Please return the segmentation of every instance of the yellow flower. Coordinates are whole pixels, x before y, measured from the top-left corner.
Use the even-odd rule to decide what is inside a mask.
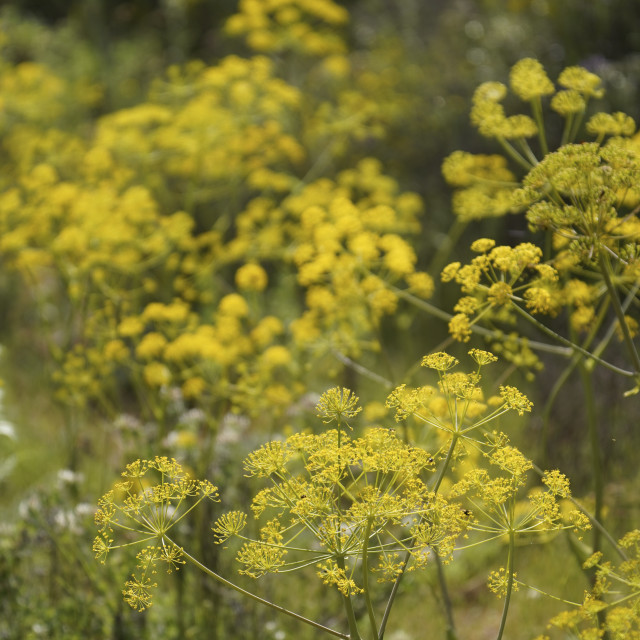
[[[107,342],[104,348],[104,356],[106,360],[116,362],[126,362],[130,356],[129,348],[120,340],[111,340]]]
[[[441,273],[441,280],[444,282],[449,282],[455,278],[460,270],[461,264],[460,262],[454,262],[444,267]]]
[[[526,302],[526,306],[534,313],[541,313],[552,314],[557,311],[557,304],[549,291],[542,287],[533,287],[528,288],[524,295]]]
[[[335,387],[323,393],[316,406],[317,415],[322,418],[325,425],[334,421],[340,424],[344,419],[353,418],[362,410],[358,405],[359,398],[350,390],[346,388]]]
[[[172,323],[179,323],[184,321],[188,318],[189,310],[188,304],[181,300],[176,300],[168,305],[156,302],[148,304],[145,308],[141,316],[144,320],[161,322],[166,321]]]
[[[268,368],[283,366],[287,366],[292,360],[292,356],[290,352],[286,347],[279,345],[273,345],[265,350],[261,355],[260,359]]]
[[[488,299],[491,304],[499,306],[508,304],[511,299],[512,289],[508,283],[500,281],[491,285],[488,291]]]
[[[517,62],[512,68],[510,72],[510,82],[511,88],[523,101],[530,101],[543,96],[553,94],[555,89],[553,84],[549,78],[540,62],[531,58],[524,58]]]
[[[438,352],[422,357],[421,366],[431,368],[443,372],[457,365],[459,361],[452,356],[444,352]]]
[[[221,299],[218,309],[221,314],[239,318],[248,316],[249,312],[249,307],[245,299],[241,295],[233,293],[227,295]]]
[[[395,293],[385,288],[380,288],[371,295],[369,300],[372,310],[377,313],[386,314],[393,314],[397,307],[398,299]]]
[[[568,116],[573,114],[580,113],[586,108],[586,103],[583,97],[578,91],[571,89],[567,89],[558,92],[551,100],[551,108],[562,116]]]
[[[586,124],[586,128],[588,132],[596,135],[627,136],[631,136],[635,132],[636,126],[635,121],[629,116],[621,112],[617,112],[613,114],[603,113],[597,113],[592,116]]]
[[[250,333],[251,339],[260,346],[264,346],[270,343],[274,337],[283,333],[284,327],[280,319],[274,316],[265,316]]]
[[[144,330],[144,323],[138,316],[132,316],[123,319],[118,326],[118,332],[121,336],[128,337],[133,337],[141,334]]]
[[[235,277],[235,281],[238,288],[242,290],[262,291],[266,288],[268,281],[267,273],[260,265],[253,263],[248,263],[239,268],[236,272]]]
[[[517,411],[518,415],[523,415],[524,412],[530,412],[533,406],[533,404],[527,397],[514,387],[510,386],[500,386],[500,394],[505,404],[511,409]]]
[[[159,362],[152,362],[144,367],[143,374],[144,379],[147,384],[152,387],[159,387],[168,385],[171,380],[171,373],[167,366]]]
[[[427,299],[433,295],[434,289],[434,283],[432,277],[428,274],[424,272],[413,272],[404,277],[409,287],[410,292],[422,298]]]
[[[568,89],[572,89],[579,92],[587,97],[601,98],[604,94],[604,90],[600,87],[601,79],[596,75],[579,66],[572,66],[564,69],[558,79],[558,83],[562,86]]]
[[[471,245],[471,250],[477,253],[485,253],[489,251],[495,247],[495,240],[487,238],[481,238],[474,241]]]
[[[453,338],[461,342],[466,342],[470,339],[471,331],[469,318],[465,314],[459,313],[452,317],[449,323],[449,332]]]
[[[144,336],[137,346],[135,351],[138,358],[145,359],[149,359],[157,357],[162,353],[167,343],[167,339],[161,334],[157,332],[150,332]]]
[[[485,365],[493,362],[497,362],[498,358],[490,352],[474,348],[468,352],[471,357],[480,365]]]
[[[185,398],[195,399],[201,396],[205,390],[207,386],[206,381],[202,378],[198,376],[189,378],[182,384],[182,393]]]

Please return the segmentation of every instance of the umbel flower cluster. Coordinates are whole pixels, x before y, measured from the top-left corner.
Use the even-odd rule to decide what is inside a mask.
[[[368,427],[359,438],[350,433],[361,412],[357,397],[349,389],[337,387],[324,392],[315,408],[323,426],[319,433],[296,433],[283,440],[272,440],[250,454],[243,463],[246,476],[264,483],[251,502],[251,513],[260,522],[257,537],[250,534],[247,513],[234,509],[221,515],[211,527],[216,542],[226,547],[235,539],[241,543],[236,555],[240,573],[257,579],[268,573],[282,574],[304,569],[314,572],[324,585],[335,588],[342,597],[351,638],[360,638],[353,602],[362,598],[375,639],[383,631],[400,581],[406,572],[429,567],[435,562],[450,563],[459,549],[505,536],[509,537],[507,565],[491,573],[487,582],[491,591],[508,598],[518,585],[515,563],[515,542],[518,537],[563,529],[580,530],[590,527],[588,518],[577,509],[566,509],[562,502],[571,497],[567,478],[557,471],[544,472],[541,486],[526,492],[533,464],[501,433],[486,428],[493,421],[510,410],[520,415],[531,410],[531,402],[515,387],[501,386],[497,396],[485,399],[480,383],[483,368],[497,359],[490,352],[474,349],[470,353],[477,366],[471,373],[453,372],[458,360],[443,351],[426,356],[421,364],[437,374],[436,385],[416,388],[399,387],[391,393],[386,403],[396,411],[397,422],[416,419],[437,447],[431,452],[400,437],[394,428]],[[135,609],[150,606],[155,565],[165,562],[170,570],[186,560],[203,567],[174,541],[170,531],[201,499],[217,499],[217,490],[208,483],[188,480],[176,462],[159,458],[131,463],[123,475],[127,479],[101,499],[96,519],[100,531],[93,548],[103,561],[109,550],[138,542],[145,546],[138,556],[138,571],[124,589],[125,598]],[[375,609],[381,593],[389,601],[381,616]],[[149,485],[147,473],[160,473],[160,484]],[[463,472],[455,471],[455,461],[466,459]],[[186,507],[186,498],[196,497],[194,505]],[[127,542],[115,542],[114,537],[123,535]],[[384,583],[391,584],[385,596]]]
[[[640,364],[635,339],[639,321],[627,310],[637,303],[640,230],[639,213],[640,148],[633,119],[624,113],[595,113],[586,120],[587,141],[577,141],[590,101],[603,95],[600,77],[580,67],[569,67],[559,75],[557,90],[538,61],[524,58],[511,69],[510,90],[528,106],[530,114],[506,115],[503,103],[509,88],[500,82],[486,82],[474,94],[471,119],[482,135],[495,140],[503,148],[504,155],[475,155],[461,151],[454,152],[443,164],[443,174],[454,188],[453,210],[463,221],[524,211],[534,240],[515,246],[499,246],[491,239],[476,240],[471,247],[478,255],[467,264],[451,263],[442,271],[442,280],[457,282],[463,292],[449,326],[451,335],[458,341],[468,341],[475,325],[512,326],[522,317],[555,341],[612,368],[602,355],[615,334],[623,342],[631,367],[617,372],[637,380]],[[550,108],[564,120],[562,138],[554,151],[548,140],[543,115],[544,100],[550,100]],[[566,313],[566,333],[571,339],[550,330],[537,316],[556,316]],[[524,173],[516,178],[516,169]]]
[[[94,541],[93,548],[97,559],[104,563],[109,553],[114,549],[134,544],[143,544],[143,548],[136,556],[137,570],[126,583],[123,592],[124,599],[132,608],[141,611],[151,605],[153,588],[157,587],[154,576],[157,572],[157,565],[164,564],[168,572],[178,570],[184,562],[182,549],[166,539],[166,533],[177,524],[205,499],[218,500],[217,488],[206,480],[196,481],[188,476],[176,460],[165,457],[157,457],[152,460],[138,460],[128,465],[122,475],[124,479],[117,484],[99,500],[95,518],[98,534]],[[126,538],[121,542],[115,543],[115,536]]]
[[[63,126],[64,98],[78,90],[40,64],[2,65],[3,103],[0,196],[0,251],[5,269],[14,276],[39,308],[52,310],[39,335],[40,347],[51,359],[57,400],[78,412],[98,407],[112,418],[121,413],[122,397],[134,392],[143,418],[168,428],[172,397],[203,411],[210,426],[220,422],[228,410],[277,422],[306,393],[303,362],[326,357],[351,358],[380,350],[379,324],[401,308],[401,293],[429,299],[434,289],[432,277],[420,269],[411,239],[420,233],[421,197],[403,190],[375,158],[361,157],[342,172],[326,172],[322,168],[344,156],[352,140],[379,137],[383,129],[376,101],[346,90],[342,79],[350,73],[344,42],[334,29],[348,18],[344,9],[329,0],[293,0],[285,2],[242,2],[227,26],[229,33],[244,36],[257,55],[246,58],[231,55],[210,66],[195,62],[171,68],[154,82],[143,102],[102,116],[93,127],[77,130]],[[308,63],[318,75],[318,96],[278,77],[276,64],[262,53],[298,50],[299,45],[309,56]],[[46,115],[35,106],[49,104]]]

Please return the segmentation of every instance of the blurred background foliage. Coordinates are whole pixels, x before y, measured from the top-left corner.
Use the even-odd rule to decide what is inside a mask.
[[[380,419],[381,379],[397,382],[419,357],[446,341],[446,324],[384,299],[371,279],[368,302],[298,285],[296,269],[312,258],[284,250],[310,244],[301,210],[316,201],[327,208],[346,195],[361,213],[392,204],[402,214],[392,223],[415,250],[415,270],[435,276],[451,251],[464,256],[470,239],[485,235],[507,244],[521,241],[526,223],[518,217],[483,220],[457,232],[440,166],[455,148],[485,154],[493,151],[468,122],[471,95],[481,81],[506,79],[509,68],[521,57],[539,58],[553,79],[566,66],[579,64],[602,76],[607,95],[598,107],[640,117],[640,4],[632,0],[344,0],[321,17],[281,16],[257,27],[245,16],[259,13],[260,1],[206,0],[13,0],[0,7],[0,185],[3,241],[0,283],[4,422],[0,422],[0,638],[311,638],[311,634],[238,601],[185,570],[173,576],[163,598],[144,617],[126,610],[116,588],[123,576],[107,576],[91,558],[92,506],[125,461],[164,450],[222,486],[228,503],[248,501],[239,461],[266,437],[308,425],[315,395],[334,381],[358,389],[373,421]],[[640,514],[624,481],[639,482],[633,446],[612,466],[616,438],[638,445],[633,416],[614,406],[601,438],[611,480],[609,506],[622,530]],[[568,472],[578,489],[589,490],[589,471],[582,458],[581,399],[570,395],[554,409],[544,455]],[[212,369],[192,355],[188,375],[180,358],[151,367],[139,353],[136,317],[167,343],[184,334],[213,339],[227,356]],[[454,569],[455,601],[467,611],[460,636],[485,637],[477,630],[494,623],[476,577],[492,557],[477,556]],[[209,512],[184,533],[197,541],[201,558],[231,573],[233,566],[208,544]],[[548,609],[536,602],[523,605],[509,638],[531,638]],[[430,592],[432,578],[410,577],[406,583],[408,612]],[[240,265],[261,263],[270,288],[241,283]],[[304,607],[311,616],[331,616],[330,602],[312,587]],[[295,601],[295,590],[267,580],[261,588],[284,603]],[[409,616],[397,640],[420,637],[430,604],[419,621]],[[625,391],[605,374],[597,383],[603,403]],[[542,406],[554,376],[542,376],[529,393]],[[454,300],[435,281],[433,304],[449,311]],[[564,588],[573,578],[549,565],[549,579]],[[534,416],[523,438],[538,442],[542,426]],[[182,387],[172,395],[161,388],[166,377]],[[352,362],[363,362],[376,376],[365,376]],[[63,227],[72,219],[75,231],[60,238]],[[135,242],[146,235],[155,239],[142,249]],[[331,305],[342,304],[343,315],[327,312]],[[383,234],[384,224],[368,231]]]

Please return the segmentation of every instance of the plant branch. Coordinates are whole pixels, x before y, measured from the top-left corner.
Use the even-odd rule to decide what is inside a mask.
[[[560,335],[539,321],[519,306],[513,302],[513,306],[517,312],[540,330],[562,344],[568,347],[575,352],[580,353],[590,359],[595,361],[604,367],[626,377],[635,377],[636,373],[618,367],[604,360],[593,353],[586,350]]]
[[[208,575],[225,586],[253,600],[271,608],[283,614],[293,618],[317,629],[334,636],[346,640],[359,640],[359,637],[343,633],[325,626],[270,601],[262,598],[251,592],[246,590],[234,583],[227,580],[204,565],[180,547],[172,540],[168,536],[164,535],[164,540],[181,549],[184,558]]]
[[[510,528],[509,535],[509,545],[507,565],[507,573],[508,575],[507,588],[500,626],[496,640],[501,640],[503,635],[508,613],[514,580],[513,573],[515,549],[515,532]]]

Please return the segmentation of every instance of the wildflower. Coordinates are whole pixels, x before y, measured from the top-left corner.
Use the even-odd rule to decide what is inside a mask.
[[[456,278],[461,266],[461,262],[453,262],[446,266],[442,271],[441,276],[441,280],[444,282],[448,282]]]
[[[510,75],[510,82],[511,88],[523,101],[530,101],[548,95],[553,94],[555,90],[554,86],[539,61],[531,58],[525,58],[520,60],[511,68]]]
[[[409,290],[414,294],[424,299],[428,299],[433,295],[434,287],[434,283],[432,278],[428,273],[416,271],[405,276],[405,280],[409,286]]]
[[[492,571],[489,575],[487,584],[489,589],[500,598],[506,596],[508,591],[509,576],[506,569],[502,567],[496,571]],[[517,580],[517,573],[514,572],[511,577],[513,581],[513,590],[518,592],[519,586]]]
[[[589,120],[586,125],[586,129],[590,133],[601,136],[609,135],[614,136],[631,136],[635,132],[636,126],[635,121],[629,116],[621,112],[617,112],[613,114],[601,113],[594,114]]]
[[[140,318],[136,316],[132,316],[122,320],[118,326],[118,333],[124,337],[134,337],[141,334],[144,330],[144,324]]]
[[[284,366],[288,365],[292,360],[292,356],[290,352],[286,347],[279,345],[274,345],[269,347],[261,354],[260,359],[268,368]]]
[[[507,117],[501,130],[501,136],[506,139],[523,138],[527,138],[535,136],[538,132],[538,128],[533,119],[525,115],[520,114]]]
[[[238,294],[228,294],[221,299],[218,308],[219,312],[227,316],[239,318],[246,317],[249,313],[249,308],[245,299]]]
[[[111,362],[116,363],[125,363],[130,357],[130,351],[123,341],[117,339],[108,341],[104,346],[103,353],[105,363]]]
[[[103,562],[110,551],[135,544],[143,544],[143,548],[136,556],[137,570],[126,583],[123,592],[124,599],[133,608],[141,611],[152,605],[152,591],[157,585],[150,577],[156,574],[156,564],[161,563],[166,564],[168,573],[184,564],[182,550],[166,537],[171,528],[193,507],[187,505],[187,499],[195,499],[196,504],[205,499],[217,500],[217,488],[207,481],[197,481],[189,478],[177,460],[164,457],[157,457],[150,460],[137,460],[129,464],[123,473],[124,481],[119,483],[99,500],[95,517],[98,533],[93,545],[94,553]],[[120,544],[114,538],[119,535],[137,536],[138,540],[127,538]]]
[[[500,306],[508,304],[511,300],[512,294],[513,293],[512,288],[507,282],[500,281],[491,285],[487,294],[488,301],[493,305]]]
[[[264,445],[259,449],[251,453],[244,462],[244,467],[247,472],[249,477],[253,476],[258,477],[268,477],[274,474],[281,474],[285,467],[286,462],[290,459],[292,453],[282,442],[274,441]]]
[[[519,415],[523,415],[524,412],[530,412],[533,404],[528,398],[517,389],[510,386],[500,386],[500,394],[506,406],[511,409],[516,411]]]
[[[471,245],[471,250],[477,253],[486,253],[495,247],[495,240],[487,238],[482,238],[474,241]]]
[[[317,415],[322,418],[325,424],[335,421],[340,424],[343,420],[355,417],[362,409],[358,405],[359,398],[353,394],[351,390],[344,388],[335,387],[322,394],[320,399],[316,406]]]
[[[548,486],[551,492],[555,495],[565,498],[569,497],[571,495],[568,478],[557,470],[546,471],[542,478],[543,483]]]
[[[454,339],[462,342],[466,342],[470,339],[471,331],[469,318],[465,314],[459,313],[452,317],[449,323],[449,332]]]
[[[494,362],[495,362],[499,359],[490,352],[474,348],[469,351],[469,355],[481,366]]]
[[[558,83],[565,88],[577,91],[586,97],[592,97],[599,98],[604,95],[604,90],[600,87],[601,79],[596,75],[579,66],[572,66],[564,69],[561,73],[558,79]]]
[[[379,290],[374,291],[369,300],[371,308],[376,316],[380,314],[393,314],[397,307],[398,299],[395,293],[388,289],[384,288],[377,289]]]
[[[560,91],[554,95],[551,101],[551,108],[564,117],[583,112],[586,107],[586,102],[580,93],[573,89],[569,89]]]
[[[143,376],[146,383],[152,387],[160,387],[168,385],[171,380],[171,373],[167,366],[160,362],[152,362],[145,366],[143,370]]]
[[[457,313],[461,313],[468,316],[472,316],[478,309],[481,303],[481,301],[476,298],[472,296],[462,296],[457,302],[454,307],[454,311]]]
[[[454,187],[467,187],[489,181],[499,181],[508,182],[516,180],[513,174],[507,167],[507,161],[503,156],[495,154],[490,155],[474,154],[462,151],[455,151],[443,160],[442,171],[445,180]]]
[[[236,284],[240,290],[262,291],[266,288],[268,281],[267,275],[265,271],[260,265],[253,263],[248,263],[239,268],[236,272],[235,277]]]
[[[200,397],[208,386],[206,382],[201,376],[195,376],[187,379],[181,387],[183,396],[186,398],[193,399]]]
[[[423,357],[421,364],[421,366],[431,368],[441,372],[443,372],[457,365],[458,364],[458,360],[452,356],[444,352],[438,352]]]

